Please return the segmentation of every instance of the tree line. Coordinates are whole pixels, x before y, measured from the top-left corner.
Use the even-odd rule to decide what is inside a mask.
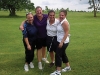
[[[24,9],[25,11],[25,9],[30,10],[35,10],[35,8],[34,3],[33,3],[29,0],[0,0],[0,9],[10,10],[9,11],[9,16],[15,16],[16,15],[16,11],[15,13],[16,9],[17,11],[21,10],[20,11]],[[93,7],[94,17],[96,17],[97,10],[100,10],[100,0],[89,0],[88,2],[90,6],[89,8],[88,6],[88,9],[92,9]],[[46,7],[45,5],[45,11],[46,11],[50,10],[47,5]],[[69,11],[69,8],[67,8],[65,9]],[[56,10],[57,11],[59,11],[58,7]],[[62,7],[61,9],[63,9]],[[82,0],[80,0],[80,1],[81,1]]]

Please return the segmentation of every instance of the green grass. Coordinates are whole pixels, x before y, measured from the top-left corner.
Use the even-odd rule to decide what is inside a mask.
[[[100,75],[100,29],[100,13],[97,13],[97,16],[99,17],[94,18],[93,15],[93,13],[87,12],[89,13],[79,12],[68,12],[68,18],[67,16],[69,23],[70,21],[70,34],[71,34],[69,47],[68,48],[66,51],[67,54],[69,58],[70,63],[72,70],[72,71],[64,73],[61,74],[64,75]],[[34,69],[30,69],[30,71],[26,73],[23,68],[24,64],[24,49],[22,41],[22,34],[20,30],[19,31],[19,26],[24,19],[25,21],[25,12],[17,12],[17,15],[19,16],[13,17],[9,17],[9,12],[5,11],[0,11],[0,75],[41,75],[41,71],[38,69],[37,58],[35,54],[35,56],[34,63],[35,67]],[[49,69],[48,64],[46,64],[42,75],[48,75],[55,70],[55,67],[50,68]],[[50,60],[50,57],[47,58]],[[64,63],[63,66],[61,67],[64,67]],[[58,17],[58,14],[57,15]]]

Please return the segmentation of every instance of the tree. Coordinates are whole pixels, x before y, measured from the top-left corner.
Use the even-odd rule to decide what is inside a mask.
[[[69,8],[65,9],[68,11],[69,11]]]
[[[16,12],[16,8],[17,10],[22,9],[28,9],[32,8],[30,9],[34,8],[34,3],[30,3],[32,2],[29,0],[0,0],[0,8],[7,9],[8,9],[10,13],[8,14],[11,16],[15,16],[16,14],[15,10]]]
[[[59,10],[57,7],[56,11],[58,12]]]
[[[48,6],[45,6],[45,10],[48,12],[50,9],[49,10]]]
[[[92,9],[93,7],[94,11],[94,17],[96,17],[97,10],[100,10],[100,0],[89,0],[90,7],[88,7],[88,9]]]
[[[30,10],[34,10],[35,9],[34,4],[35,3],[31,3],[27,4],[27,5],[26,9]]]

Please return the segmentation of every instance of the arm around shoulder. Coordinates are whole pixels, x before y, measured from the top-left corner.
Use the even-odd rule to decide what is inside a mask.
[[[19,28],[22,32],[24,30],[24,26],[23,28],[25,21],[22,21],[22,22],[19,27]]]

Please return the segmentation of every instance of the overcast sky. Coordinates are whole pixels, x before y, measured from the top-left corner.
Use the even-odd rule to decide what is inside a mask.
[[[89,7],[88,1],[90,0],[31,0],[31,2],[33,2],[36,8],[36,6],[41,6],[44,10],[46,5],[47,7],[48,5],[48,8],[53,9],[60,8],[58,9],[62,8],[66,8],[64,9],[69,8],[69,10],[84,10],[82,11],[86,10],[84,11],[89,11],[88,7]]]

